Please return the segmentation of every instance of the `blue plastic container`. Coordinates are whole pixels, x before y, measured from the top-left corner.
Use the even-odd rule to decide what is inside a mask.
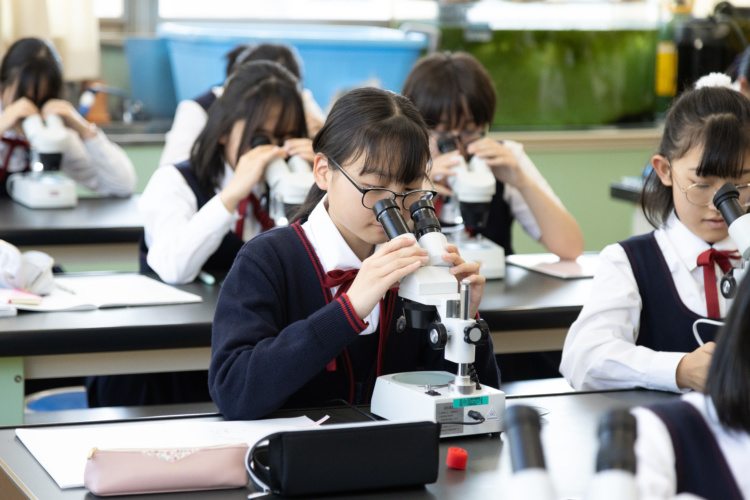
[[[142,102],[151,117],[173,117],[177,104],[167,48],[165,40],[157,37],[127,37],[124,44],[126,57],[129,69],[131,92],[133,98]]]
[[[157,34],[166,40],[178,100],[191,99],[203,93],[211,86],[221,84],[225,77],[225,54],[239,44],[270,42],[295,46],[303,61],[303,85],[312,91],[314,98],[323,108],[327,108],[337,93],[376,80],[381,88],[399,92],[411,67],[427,46],[427,37],[421,33],[408,33],[395,29],[361,26],[245,24],[163,23],[157,27]]]

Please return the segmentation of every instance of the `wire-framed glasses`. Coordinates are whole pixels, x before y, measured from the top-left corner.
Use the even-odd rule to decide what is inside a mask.
[[[389,199],[396,200],[401,197],[401,205],[404,209],[408,210],[411,205],[417,201],[424,199],[432,199],[436,197],[438,193],[434,190],[429,190],[419,189],[406,192],[407,193],[398,194],[386,188],[363,188],[335,161],[329,157],[328,159],[351,183],[362,195],[362,204],[365,208],[370,209],[379,201],[385,199]]]
[[[476,130],[465,130],[457,134],[449,131],[431,131],[430,134],[435,138],[438,143],[451,143],[457,146],[460,144],[465,148],[470,144],[484,137],[487,133],[483,130],[480,129]]]
[[[719,188],[715,188],[712,184],[704,183],[695,183],[690,185],[685,189],[679,184],[670,168],[672,179],[680,191],[685,195],[688,202],[696,206],[707,206],[712,203],[715,195]],[[750,183],[744,184],[736,184],[735,187],[739,194],[739,203],[744,207],[750,207]]]

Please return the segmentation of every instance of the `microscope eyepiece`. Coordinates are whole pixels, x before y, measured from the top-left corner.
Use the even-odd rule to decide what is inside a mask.
[[[251,137],[250,142],[250,147],[251,149],[262,145],[270,145],[271,143],[270,139],[267,137],[262,135],[259,135]]]
[[[437,139],[437,146],[438,150],[443,154],[453,151],[458,149],[455,143],[455,139],[452,137],[441,137]]]
[[[603,416],[600,422],[598,432],[600,446],[598,451],[596,468],[598,472],[605,470],[614,469],[628,471],[635,474],[636,470],[636,459],[634,451],[634,445],[637,433],[637,427],[635,418],[628,410],[620,409],[611,411]]]
[[[418,240],[427,233],[434,232],[441,232],[441,226],[432,201],[428,199],[421,199],[410,206],[410,211],[411,217],[414,222],[415,231],[415,235]]]
[[[410,232],[396,202],[391,199],[382,199],[375,203],[372,209],[378,221],[384,229],[389,240],[391,240],[402,234],[405,234]]]
[[[719,211],[728,227],[737,219],[746,213],[739,201],[739,193],[734,184],[730,182],[726,182],[714,195],[713,202],[714,205]]]

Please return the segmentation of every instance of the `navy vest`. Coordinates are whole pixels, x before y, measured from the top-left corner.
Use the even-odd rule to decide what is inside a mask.
[[[708,500],[741,500],[743,497],[713,434],[698,411],[689,403],[682,401],[676,401],[648,406],[665,424],[671,437],[675,455],[675,468],[677,480],[677,493],[692,493]]]
[[[218,99],[211,89],[203,94],[193,99],[196,102],[207,112],[212,104]]]
[[[496,183],[496,192],[492,199],[487,222],[483,235],[504,248],[506,256],[515,253],[512,246],[511,229],[514,218],[510,207],[504,199],[504,194],[505,184],[498,181]]]
[[[245,242],[231,230],[225,236],[219,248],[212,254],[202,268],[212,274],[225,275],[231,267],[237,254]],[[185,179],[196,197],[198,211],[211,199],[200,190],[197,179],[191,169],[189,160],[175,166]],[[154,273],[147,262],[148,247],[146,245],[144,236],[142,236],[139,245],[139,251],[140,273]]]
[[[638,285],[642,303],[639,333],[635,343],[657,351],[678,352],[691,352],[700,347],[692,333],[693,322],[705,316],[698,315],[687,308],[681,300],[664,257],[653,233],[633,237],[619,243],[625,250]],[[711,325],[701,325],[699,331],[704,342],[713,341],[717,328]]]

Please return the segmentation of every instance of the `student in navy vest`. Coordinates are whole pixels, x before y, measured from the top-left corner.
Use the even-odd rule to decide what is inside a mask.
[[[35,38],[23,38],[12,44],[3,57],[0,72],[0,196],[7,196],[5,179],[9,174],[29,170],[29,146],[21,126],[24,119],[32,115],[39,114],[43,117],[54,114],[61,117],[68,131],[68,138],[62,155],[61,170],[80,185],[105,196],[129,196],[135,190],[136,174],[131,161],[120,147],[109,141],[101,130],[81,116],[71,103],[61,98],[63,91],[63,78],[60,58],[55,48],[50,42]]]
[[[209,107],[224,93],[224,85],[217,85],[193,99],[181,101],[177,107],[171,129],[166,135],[164,148],[159,162],[160,166],[180,163],[188,159],[195,140],[203,129],[207,121]],[[226,78],[228,78],[236,68],[247,62],[260,60],[275,61],[283,66],[302,82],[302,62],[295,48],[287,45],[269,43],[240,45],[226,54]],[[321,127],[325,118],[324,113],[313,97],[311,91],[300,86],[300,90],[306,118],[309,137],[313,137]]]
[[[666,499],[682,493],[691,493],[707,500],[738,500],[750,497],[750,384],[750,282],[746,278],[740,285],[737,296],[726,318],[726,325],[718,334],[706,382],[705,393],[693,390],[672,402],[632,410],[638,421],[636,446],[637,468],[637,480],[642,498]]]
[[[727,88],[707,87],[685,92],[674,102],[667,115],[661,145],[652,159],[653,170],[647,178],[642,197],[644,213],[656,230],[607,247],[601,252],[601,263],[593,282],[592,294],[566,337],[560,370],[575,389],[602,389],[640,387],[665,391],[703,390],[712,353],[714,328],[704,326],[699,330],[705,345],[699,344],[692,331],[695,320],[706,318],[723,318],[731,303],[718,292],[718,282],[729,267],[738,264],[736,246],[728,235],[727,227],[712,201],[716,190],[726,182],[734,182],[740,194],[740,204],[750,206],[750,101],[740,93]]]
[[[297,88],[298,80],[280,64],[267,61],[243,63],[230,77],[223,94],[210,109],[206,125],[196,141],[189,161],[161,167],[153,174],[138,204],[144,219],[145,245],[142,249],[141,269],[144,273],[152,270],[167,283],[178,284],[193,281],[202,269],[210,273],[226,274],[243,242],[273,226],[273,221],[259,203],[265,191],[263,176],[266,165],[274,158],[299,155],[312,163],[314,154],[307,132],[303,107]],[[261,135],[271,143],[251,148],[254,139]]]
[[[425,331],[410,331],[402,317],[404,307],[395,287],[399,279],[416,270],[427,258],[426,251],[413,246],[414,239],[398,238],[389,242],[369,206],[383,197],[394,199],[401,207],[435,192],[425,190],[429,156],[428,131],[417,109],[404,97],[381,89],[363,88],[350,91],[336,102],[326,122],[314,140],[315,159],[313,170],[316,182],[300,211],[298,220],[290,226],[263,233],[243,247],[223,285],[214,320],[209,383],[211,395],[226,419],[256,419],[282,407],[320,406],[337,397],[356,404],[369,402],[377,375],[421,369],[456,371],[455,364],[444,361],[443,352],[430,349]],[[471,280],[471,316],[476,314],[485,283],[476,263],[464,263],[454,246],[448,245],[443,256],[456,278]],[[477,348],[475,367],[481,383],[499,387],[499,373],[490,344]]]
[[[412,100],[420,111],[431,131],[432,166],[430,175],[441,195],[448,198],[451,194],[446,178],[455,174],[451,169],[456,166],[460,155],[467,157],[474,155],[485,160],[497,179],[496,193],[493,199],[484,235],[503,247],[507,256],[514,253],[511,238],[512,220],[517,219],[527,234],[563,259],[576,259],[583,250],[583,237],[578,223],[564,207],[523,149],[522,144],[512,141],[496,141],[484,136],[493,120],[496,106],[496,95],[492,81],[486,69],[470,53],[435,53],[418,61],[408,75],[403,88],[403,94]],[[437,138],[453,138],[458,149],[442,155],[437,148]]]

